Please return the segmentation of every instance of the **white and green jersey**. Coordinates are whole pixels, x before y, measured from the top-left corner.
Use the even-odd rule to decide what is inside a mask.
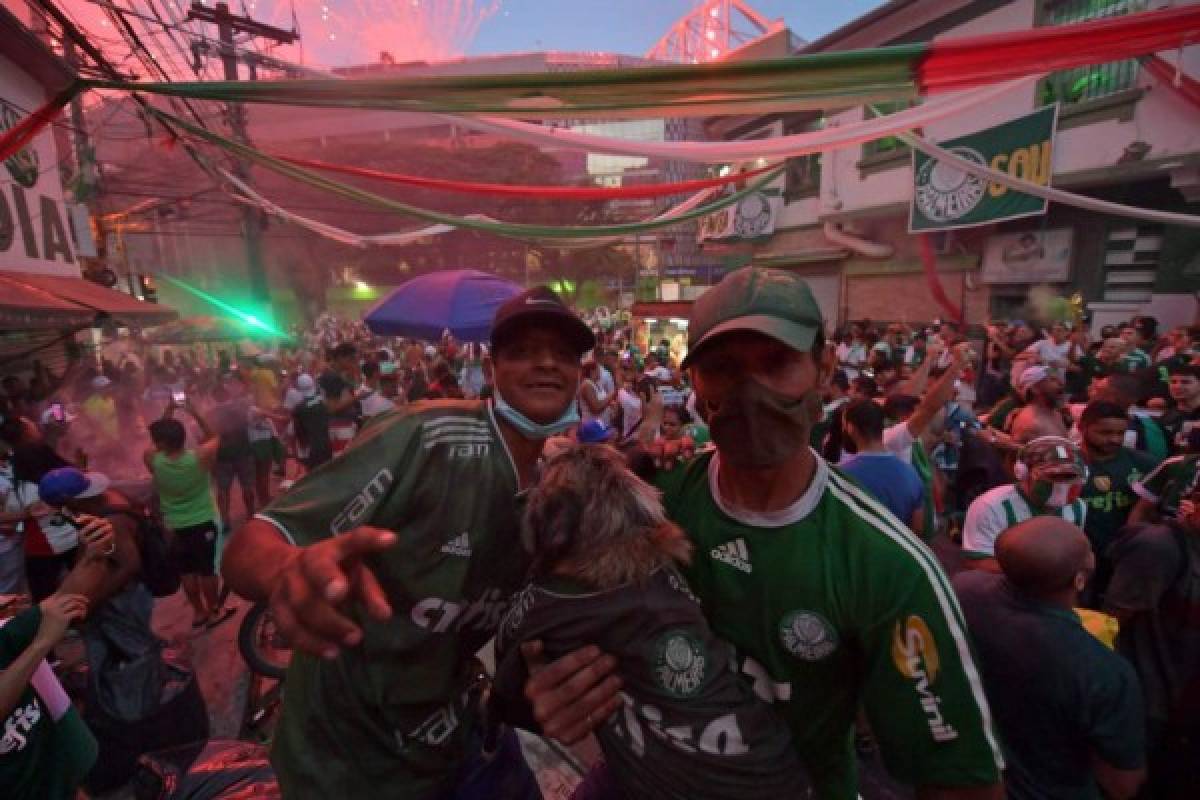
[[[998,781],[1002,762],[960,609],[951,588],[932,552],[870,495],[818,457],[813,483],[791,508],[772,514],[746,514],[723,503],[717,490],[718,456],[708,453],[658,479],[668,513],[689,534],[696,547],[693,562],[685,573],[715,633],[737,647],[740,670],[752,679],[761,697],[776,702],[792,733],[794,743],[820,798],[854,799],[857,787],[852,732],[857,708],[865,707],[888,768],[900,780],[921,785],[984,785]]]
[[[492,638],[512,594],[523,585],[529,561],[519,542],[518,484],[515,469],[488,405],[475,401],[444,400],[414,405],[373,418],[345,453],[308,475],[261,514],[296,545],[315,543],[367,524],[397,532],[396,547],[369,560],[393,608],[391,621],[380,623],[358,614],[365,636],[361,646],[346,649],[333,661],[295,653],[288,674],[283,713],[271,755],[285,796],[290,798],[377,797],[420,798],[437,794],[453,776],[464,756],[464,739],[474,720],[465,700],[475,652]]]
[[[1078,499],[1060,508],[1046,508],[1039,512],[1035,512],[1016,484],[1006,484],[992,489],[976,498],[968,508],[963,524],[962,547],[968,558],[994,558],[995,542],[1003,532],[1019,523],[1040,515],[1058,516],[1082,529],[1085,524],[1087,505],[1084,500]]]

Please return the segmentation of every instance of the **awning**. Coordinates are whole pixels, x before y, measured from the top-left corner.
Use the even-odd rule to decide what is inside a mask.
[[[0,329],[11,330],[67,329],[89,327],[97,316],[94,309],[63,299],[50,292],[12,279],[13,273],[0,273]]]
[[[97,313],[105,314],[120,323],[141,326],[152,326],[178,318],[178,313],[169,307],[141,301],[127,294],[107,288],[83,278],[25,273],[3,273],[3,277],[10,283],[18,283],[32,289],[47,293],[55,298],[91,310],[93,320]]]
[[[675,318],[688,319],[692,305],[690,301],[665,302],[659,301],[652,302],[646,301],[644,302],[635,302],[631,311],[632,315],[639,318]]]

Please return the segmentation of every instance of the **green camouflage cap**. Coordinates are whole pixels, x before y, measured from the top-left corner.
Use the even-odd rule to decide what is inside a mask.
[[[744,267],[729,274],[718,284],[701,295],[693,304],[689,320],[689,353],[682,363],[685,368],[705,346],[721,335],[737,331],[753,331],[772,337],[799,351],[809,351],[823,326],[821,311],[806,282],[795,274],[780,270],[752,267]]]

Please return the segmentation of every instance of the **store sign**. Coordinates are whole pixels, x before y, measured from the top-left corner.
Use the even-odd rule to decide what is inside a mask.
[[[54,275],[79,276],[81,272],[76,261],[69,217],[64,204],[57,152],[51,132],[47,129],[36,136],[23,148],[0,165],[0,271],[20,271]],[[25,117],[29,110],[42,106],[47,100],[45,89],[30,76],[5,59],[0,57],[0,133],[7,131]]]
[[[982,265],[982,281],[989,284],[1038,283],[1067,282],[1069,278],[1074,228],[1063,228],[998,234],[987,238]]]
[[[963,228],[1010,219],[1045,214],[1047,201],[967,173],[913,149],[914,187],[910,213],[910,232]],[[940,143],[941,147],[964,159],[1042,186],[1048,185],[1052,174],[1054,133],[1057,115],[1057,105],[1052,105],[998,126]]]
[[[714,240],[755,239],[772,235],[784,203],[781,195],[776,188],[751,193],[735,204],[703,218],[699,221],[697,238],[698,242]]]

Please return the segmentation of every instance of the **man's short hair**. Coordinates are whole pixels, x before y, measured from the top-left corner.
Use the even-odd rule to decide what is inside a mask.
[[[150,424],[149,431],[152,440],[155,445],[171,450],[177,450],[182,448],[186,441],[186,430],[182,423],[175,419],[159,419]]]
[[[1127,420],[1128,418],[1125,408],[1118,404],[1110,401],[1098,400],[1090,403],[1085,407],[1081,415],[1079,424],[1081,428],[1089,426],[1101,420],[1108,419],[1116,419]]]
[[[900,420],[912,415],[920,403],[920,398],[915,396],[901,393],[888,395],[882,407],[883,414],[889,419]]]
[[[1200,381],[1200,365],[1188,363],[1176,364],[1171,366],[1168,371],[1169,376],[1189,376]]]
[[[332,349],[331,354],[333,359],[357,357],[357,349],[353,343],[349,342],[342,342]]]
[[[884,410],[871,399],[860,399],[849,404],[844,411],[844,421],[851,424],[860,436],[869,441],[881,439],[883,434],[885,418]]]
[[[864,375],[858,375],[851,382],[853,386],[868,397],[875,397],[878,393],[878,387],[876,381],[871,377]]]
[[[849,387],[849,380],[846,373],[843,369],[836,369],[833,373],[831,377],[830,383],[844,392],[848,391]]]
[[[368,379],[373,378],[378,375],[380,370],[379,366],[376,362],[370,361],[362,364],[362,373],[364,377]]]

